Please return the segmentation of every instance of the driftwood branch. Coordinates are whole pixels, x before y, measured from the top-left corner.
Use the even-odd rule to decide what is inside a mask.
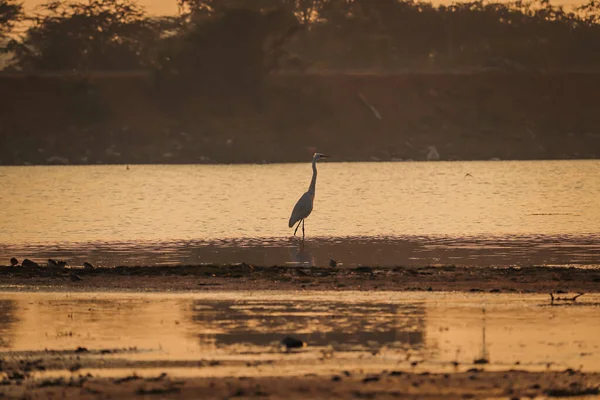
[[[579,293],[576,295],[572,297],[554,297],[553,293],[551,292],[550,291],[551,301],[551,302],[558,301],[575,301],[581,296],[585,294],[586,293]]]
[[[382,117],[378,110],[371,104],[369,103],[361,92],[360,93],[359,91],[358,96],[364,105],[369,109],[370,109],[373,114],[375,118],[381,121],[382,119]]]

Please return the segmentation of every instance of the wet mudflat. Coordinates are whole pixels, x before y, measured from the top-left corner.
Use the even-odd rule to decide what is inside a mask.
[[[0,292],[0,343],[1,391],[5,396],[43,398],[58,396],[69,398],[129,398],[143,395],[174,398],[227,397],[383,398],[405,396],[441,398],[447,396],[504,397],[598,394],[600,379],[600,318],[600,294],[586,294],[573,301],[552,300],[544,294],[354,291],[215,291],[188,293]],[[279,342],[289,335],[306,343],[305,347],[286,349]]]

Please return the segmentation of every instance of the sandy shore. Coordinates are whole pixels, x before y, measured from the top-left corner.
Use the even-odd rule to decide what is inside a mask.
[[[493,268],[429,267],[405,267],[385,268],[371,267],[341,268],[272,266],[266,267],[242,264],[238,265],[155,266],[121,266],[113,268],[98,268],[91,270],[80,268],[67,268],[60,270],[52,270],[48,268],[0,267],[1,290],[60,291],[199,291],[216,290],[221,291],[244,290],[360,290],[427,291],[503,292],[548,293],[553,292],[600,293],[600,270],[556,267]]]

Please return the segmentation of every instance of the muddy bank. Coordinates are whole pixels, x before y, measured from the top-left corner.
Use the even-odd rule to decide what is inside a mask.
[[[516,73],[477,72],[473,73],[331,74],[283,75],[273,77],[262,92],[213,99],[200,92],[184,92],[182,88],[167,86],[148,74],[94,77],[84,80],[71,77],[0,77],[0,165],[43,164],[305,162],[315,149],[332,154],[340,161],[427,159],[427,145],[435,145],[442,160],[543,159],[594,158],[600,156],[600,116],[595,106],[600,83],[600,73],[551,72],[522,72]]]
[[[172,377],[167,374],[144,378],[134,375],[117,378],[100,378],[74,375],[70,378],[41,379],[34,381],[18,379],[13,375],[3,381],[2,393],[7,398],[48,398],[59,397],[64,399],[79,398],[85,399],[108,398],[139,398],[143,396],[162,398],[194,399],[201,398],[261,398],[278,399],[301,398],[376,398],[380,399],[397,398],[425,398],[432,399],[455,398],[488,398],[492,397],[515,398],[544,396],[553,397],[599,395],[600,374],[574,371],[533,373],[514,370],[506,372],[487,372],[474,367],[470,372],[445,374],[415,373],[397,370],[366,374],[356,371],[346,371],[330,376],[271,377],[207,378],[184,378]]]
[[[160,266],[121,266],[110,268],[85,269],[81,268],[50,269],[46,267],[0,267],[0,274],[3,290],[64,291],[198,291],[265,290],[341,290],[432,291],[496,292],[558,293],[557,297],[564,297],[559,293],[600,293],[600,270],[556,267],[497,268],[425,267],[402,267],[390,268],[368,267],[346,268],[318,267],[255,266],[241,264],[237,265]]]

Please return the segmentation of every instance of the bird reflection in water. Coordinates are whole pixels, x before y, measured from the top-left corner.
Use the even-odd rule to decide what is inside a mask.
[[[302,266],[315,266],[316,262],[314,255],[312,255],[309,247],[307,250],[307,247],[303,241],[300,241],[296,246],[290,247],[290,262],[287,264]]]

